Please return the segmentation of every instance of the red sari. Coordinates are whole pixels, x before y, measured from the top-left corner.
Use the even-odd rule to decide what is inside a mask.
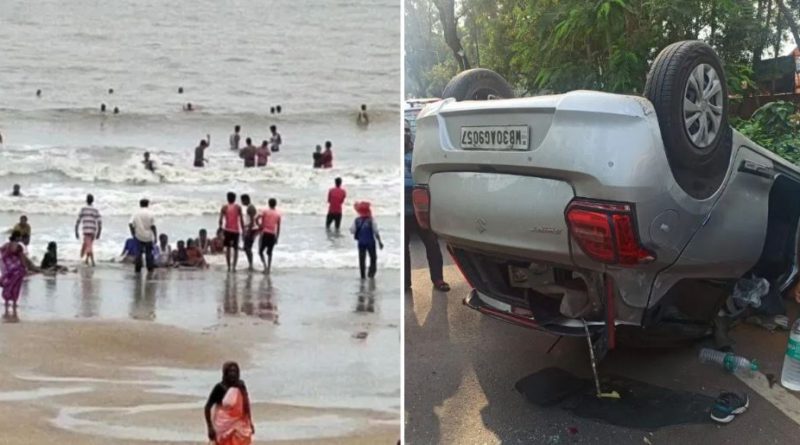
[[[245,402],[244,397],[240,389],[236,387],[230,387],[227,391],[221,403],[217,405],[212,417],[214,430],[216,433],[216,445],[250,445],[252,440],[253,431],[251,425],[251,420],[249,414],[245,412]]]

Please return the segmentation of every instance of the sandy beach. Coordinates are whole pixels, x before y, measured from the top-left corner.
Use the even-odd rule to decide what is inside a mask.
[[[268,277],[261,274],[227,274],[220,271],[159,271],[150,277],[136,277],[130,269],[107,267],[54,277],[32,276],[26,283],[19,310],[20,322],[0,324],[0,427],[2,444],[82,444],[207,443],[201,409],[210,390],[219,379],[222,361],[238,360],[250,392],[256,430],[255,443],[300,444],[364,444],[395,443],[400,433],[399,313],[399,281],[396,270],[380,271],[375,282],[361,282],[355,270],[281,270]]]

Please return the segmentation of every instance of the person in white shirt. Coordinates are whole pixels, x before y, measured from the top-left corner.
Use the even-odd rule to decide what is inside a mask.
[[[135,261],[135,269],[136,273],[140,273],[142,268],[142,254],[144,254],[148,272],[152,272],[155,267],[155,262],[153,256],[153,247],[158,237],[157,229],[155,225],[154,217],[149,209],[149,199],[141,199],[139,211],[132,216],[129,226],[132,235],[139,245],[140,249]]]

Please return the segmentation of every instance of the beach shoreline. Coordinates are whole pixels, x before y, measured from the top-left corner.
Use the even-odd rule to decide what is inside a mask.
[[[147,277],[126,270],[81,268],[78,274],[28,277],[19,306],[20,322],[0,324],[0,426],[8,443],[112,443],[119,444],[168,443],[205,443],[202,407],[211,388],[219,379],[222,361],[238,360],[251,395],[257,433],[255,442],[291,444],[395,443],[400,433],[400,363],[397,354],[379,354],[387,348],[399,348],[399,271],[380,271],[375,283],[354,278],[355,270],[281,271],[271,276],[244,273],[228,274],[217,271],[163,271]],[[336,289],[323,284],[338,281]]]

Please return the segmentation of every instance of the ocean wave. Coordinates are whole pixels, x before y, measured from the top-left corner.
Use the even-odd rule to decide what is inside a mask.
[[[358,255],[355,249],[344,251],[316,251],[312,250],[284,251],[276,248],[273,260],[274,269],[358,269]],[[118,262],[119,249],[115,247],[94,245],[96,263],[101,267],[105,265],[118,265],[122,267],[134,267],[129,264],[123,264]],[[378,257],[378,269],[400,270],[400,255],[384,249]],[[59,243],[60,263],[67,266],[76,266],[80,264],[77,260],[63,257],[81,249],[78,243]],[[206,260],[211,268],[222,269],[226,267],[225,255],[206,255]],[[241,252],[238,267],[241,271],[247,267],[247,262]],[[33,260],[38,262],[45,253],[33,251]],[[258,270],[260,270],[260,260],[255,258]]]
[[[304,188],[314,184],[329,184],[335,176],[342,176],[346,184],[395,187],[399,187],[400,168],[389,165],[380,167],[376,166],[350,169],[346,164],[330,170],[314,169],[306,164],[284,163],[277,160],[265,168],[243,169],[240,160],[228,153],[208,153],[209,165],[201,170],[188,165],[191,158],[187,153],[180,153],[150,150],[156,165],[156,173],[144,169],[141,163],[141,155],[147,149],[134,147],[124,148],[114,147],[111,154],[99,149],[76,149],[70,148],[39,150],[34,146],[21,149],[11,149],[0,152],[0,177],[54,174],[70,179],[84,182],[140,185],[171,184],[203,185],[210,184],[251,183],[266,183],[272,186],[284,186]]]
[[[94,125],[99,122],[116,122],[128,124],[157,125],[187,121],[197,124],[215,124],[222,120],[229,122],[238,122],[244,125],[255,123],[262,125],[266,122],[272,122],[278,125],[290,122],[297,124],[312,123],[353,122],[358,113],[357,104],[345,107],[322,109],[313,109],[306,107],[295,109],[284,106],[281,114],[270,114],[268,105],[256,112],[242,112],[240,108],[234,110],[224,106],[213,106],[200,103],[195,103],[196,111],[186,112],[172,104],[163,104],[161,108],[141,109],[120,107],[121,112],[117,115],[110,112],[115,105],[107,104],[109,111],[104,113],[99,110],[100,99],[96,107],[61,107],[30,109],[0,108],[0,120],[6,121],[23,120],[43,121],[49,123],[58,122],[85,123]],[[368,110],[372,123],[393,123],[399,119],[399,104],[381,103],[370,106]]]
[[[6,195],[0,197],[0,212],[31,215],[66,215],[75,216],[85,202],[85,192],[76,190],[73,194],[62,195],[37,193],[33,196],[17,198]],[[169,216],[191,216],[218,215],[225,196],[221,195],[219,201],[183,196],[157,196],[149,196],[152,211],[160,217]],[[129,216],[138,209],[138,200],[147,195],[143,193],[129,193],[101,190],[94,193],[98,208],[104,216]],[[298,215],[323,216],[327,214],[327,205],[322,197],[318,199],[278,198],[278,207],[283,215]],[[393,200],[386,202],[373,202],[372,209],[374,216],[400,216],[399,204]],[[254,204],[260,208],[264,206],[267,198],[275,196],[266,193],[261,196],[252,193]],[[344,213],[352,213],[348,207]]]

